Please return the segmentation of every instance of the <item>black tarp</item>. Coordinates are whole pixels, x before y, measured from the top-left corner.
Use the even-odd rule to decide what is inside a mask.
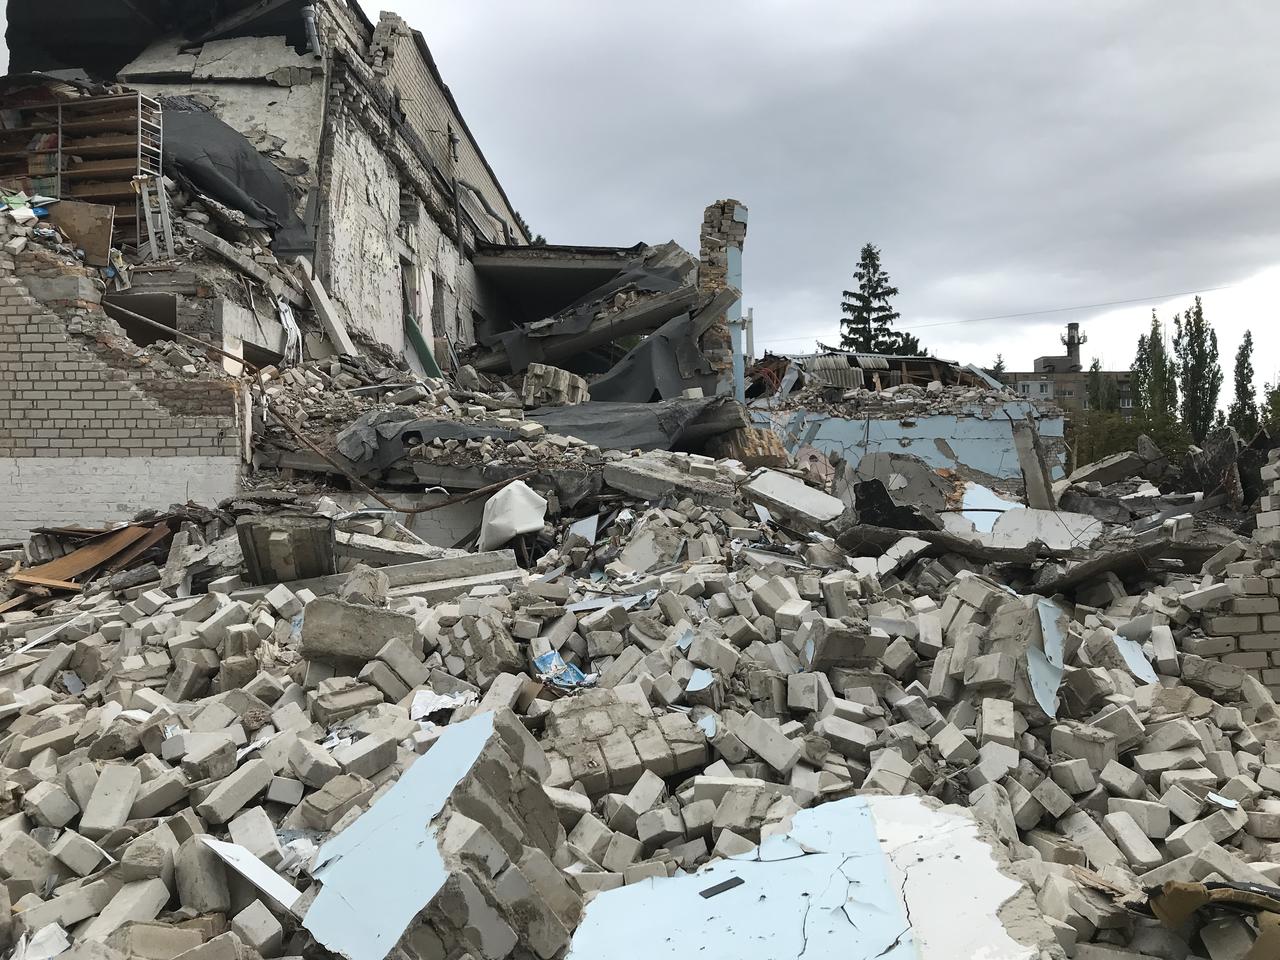
[[[269,228],[273,233],[273,248],[277,254],[306,252],[313,247],[304,224],[294,211],[294,195],[284,175],[240,133],[207,110],[183,109],[189,102],[163,97],[164,149],[164,166],[179,175],[208,196],[247,215],[251,226]]]
[[[699,448],[709,437],[728,430],[724,407],[731,406],[743,409],[730,397],[711,397],[696,399],[674,399],[656,403],[640,402],[589,402],[566,406],[541,408],[526,412],[526,419],[541,423],[548,432],[577,437],[604,450],[666,450]],[[745,412],[737,426],[747,424]]]
[[[640,403],[678,398],[686,388],[701,387],[707,396],[715,392],[717,379],[710,363],[699,347],[698,340],[707,324],[697,322],[687,313],[669,321],[642,341],[630,351],[602,377],[590,385],[589,393],[593,401]]]

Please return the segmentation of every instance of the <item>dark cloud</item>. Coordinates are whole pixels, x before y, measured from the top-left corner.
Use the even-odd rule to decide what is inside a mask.
[[[621,3],[401,0],[396,5],[424,33],[485,152],[527,220],[554,241],[625,244],[674,238],[694,250],[702,206],[726,195],[745,201],[752,211],[746,258],[747,303],[756,307],[759,340],[804,350],[813,336],[834,337],[839,297],[863,241],[876,241],[899,288],[904,323],[920,324],[1183,291],[1235,282],[1276,262],[1280,227],[1280,72],[1273,67],[1280,8],[1267,4],[1072,3],[765,2]],[[1059,315],[1022,321],[937,327],[923,332],[982,361],[999,343],[1018,363],[1029,362],[1066,318]]]

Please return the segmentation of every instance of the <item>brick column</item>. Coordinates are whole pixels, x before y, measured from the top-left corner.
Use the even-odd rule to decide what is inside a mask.
[[[701,229],[698,278],[699,293],[705,298],[721,292],[735,280],[741,284],[741,256],[747,230],[747,207],[733,199],[725,199],[709,205],[705,210]],[[716,320],[703,336],[701,347],[722,379],[727,384],[732,365],[732,344],[728,312]],[[739,307],[736,303],[729,312],[737,311]]]

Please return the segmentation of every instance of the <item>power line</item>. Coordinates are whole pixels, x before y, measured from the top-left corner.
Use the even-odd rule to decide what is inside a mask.
[[[1062,307],[1026,312],[961,319],[925,324],[908,325],[898,328],[909,331],[951,325],[1022,318],[1114,306],[1170,299],[1181,296],[1187,296],[1230,289],[1240,284],[1229,284],[1219,286],[1202,288],[1194,290]],[[815,339],[816,335],[781,338],[763,338],[759,342],[768,343],[792,342]]]

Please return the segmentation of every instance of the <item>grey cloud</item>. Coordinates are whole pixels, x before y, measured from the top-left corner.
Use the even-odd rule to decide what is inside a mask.
[[[1257,3],[963,3],[623,3],[403,0],[397,5],[424,33],[492,164],[529,222],[555,242],[618,243],[674,238],[693,249],[702,206],[725,195],[739,198],[752,209],[745,262],[748,298],[759,318],[758,338],[835,335],[839,299],[863,241],[877,242],[901,295],[898,305],[908,325],[1172,292],[1233,282],[1277,261],[1280,216],[1280,127],[1274,117],[1280,82],[1273,60],[1280,8]],[[938,327],[938,339],[972,347],[978,360],[1009,335],[1009,323]],[[1041,345],[1066,318],[1053,316],[1016,325]]]

